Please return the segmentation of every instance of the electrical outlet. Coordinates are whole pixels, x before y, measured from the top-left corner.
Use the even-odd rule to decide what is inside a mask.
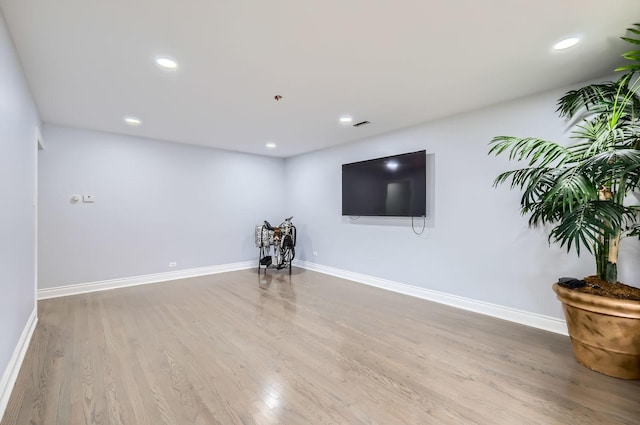
[[[169,267],[175,267],[177,266],[177,262],[169,262]]]
[[[312,254],[312,255],[317,257],[318,256],[318,252],[317,251],[313,251]]]

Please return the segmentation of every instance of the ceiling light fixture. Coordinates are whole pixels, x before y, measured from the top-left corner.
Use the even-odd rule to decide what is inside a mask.
[[[397,170],[397,169],[399,165],[397,161],[392,160],[385,163],[385,164],[387,168],[393,171]]]
[[[128,116],[124,117],[124,122],[129,125],[132,126],[138,126],[142,124],[142,122],[139,118],[132,116]]]
[[[340,124],[341,123],[344,124],[348,124],[352,122],[353,120],[353,118],[349,116],[344,116],[339,119]]]
[[[276,144],[272,142],[269,142],[265,144],[266,148],[270,149],[274,149],[278,146]]]
[[[577,37],[570,37],[562,40],[556,43],[553,47],[554,50],[563,50],[574,46],[579,43],[580,39]]]
[[[164,69],[170,70],[174,70],[178,68],[178,64],[177,63],[174,59],[164,56],[158,56],[160,57],[156,57],[155,61],[158,66]]]

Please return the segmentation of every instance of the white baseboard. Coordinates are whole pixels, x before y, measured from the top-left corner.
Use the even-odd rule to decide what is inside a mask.
[[[243,262],[233,263],[205,267],[138,276],[99,281],[41,289],[37,290],[37,296],[38,300],[74,295],[120,288],[154,283],[220,273],[246,269],[256,267],[256,261],[247,261]]]
[[[566,324],[564,320],[552,317],[485,302],[401,283],[331,267],[309,262],[296,260],[296,265],[302,268],[334,276],[399,293],[459,308],[497,318],[564,335],[568,335]]]
[[[407,295],[459,308],[564,335],[568,335],[566,324],[564,320],[486,302],[414,286],[340,269],[300,260],[296,260],[294,265],[302,268],[334,276]],[[193,277],[252,268],[257,265],[253,260],[243,262],[139,276],[49,288],[38,290],[38,300],[86,293]]]
[[[0,420],[2,419],[22,364],[37,323],[37,310],[34,308],[27,322],[11,358],[4,372],[0,381]]]

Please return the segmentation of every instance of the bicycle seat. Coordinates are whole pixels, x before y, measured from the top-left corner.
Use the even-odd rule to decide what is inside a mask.
[[[273,231],[274,229],[274,228],[269,222],[265,220],[264,223],[264,224],[267,229],[268,230]]]

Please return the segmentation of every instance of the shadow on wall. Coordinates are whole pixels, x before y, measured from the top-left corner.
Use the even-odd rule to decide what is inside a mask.
[[[639,278],[640,274],[640,261],[636,261],[640,256],[640,244],[634,242],[633,238],[628,238],[620,242],[622,247],[623,247],[620,252],[618,275],[618,280],[632,286],[640,287],[640,282]]]
[[[295,267],[295,260],[308,261],[316,262],[317,257],[312,257],[312,252],[316,250],[313,246],[310,235],[308,231],[308,227],[306,223],[302,223],[296,226],[296,231],[297,235],[296,240],[296,252],[295,259],[293,263]]]

